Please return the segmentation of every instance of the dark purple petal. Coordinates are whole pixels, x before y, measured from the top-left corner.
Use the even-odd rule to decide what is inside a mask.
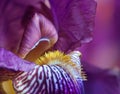
[[[92,40],[92,33],[94,25],[95,12],[96,8],[96,2],[93,0],[50,0],[52,5],[53,11],[56,15],[59,28],[59,38],[57,43],[55,47],[55,49],[58,49],[64,51],[68,51],[69,49],[73,49],[73,50],[77,48],[78,47],[80,47],[81,43],[86,43]]]
[[[29,6],[27,5],[33,5],[33,6],[37,5],[40,1],[45,1],[43,0],[33,0],[35,1],[31,0],[10,0],[18,4]]]
[[[0,47],[5,48],[15,53],[16,53],[19,47],[20,42],[23,35],[23,33],[24,31],[22,26],[21,23],[22,18],[26,9],[26,7],[24,6],[20,6],[19,4],[17,5],[13,2],[11,1],[13,0],[0,0]]]

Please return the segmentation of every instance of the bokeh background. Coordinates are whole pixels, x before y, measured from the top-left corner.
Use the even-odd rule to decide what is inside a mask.
[[[87,78],[88,80],[84,82],[85,84],[85,93],[88,94],[120,94],[120,0],[96,0],[97,2],[97,11],[95,21],[95,28],[93,34],[93,41],[87,44],[84,44],[80,49],[83,54],[82,57],[82,63],[84,66],[85,72],[86,70]]]

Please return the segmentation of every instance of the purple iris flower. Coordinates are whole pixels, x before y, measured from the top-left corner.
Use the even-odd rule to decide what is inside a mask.
[[[95,12],[96,8],[96,2],[93,0],[49,0],[51,1],[45,0],[35,0],[33,1],[29,0],[23,1],[25,0],[18,1],[20,0],[1,0],[0,3],[0,37],[0,66],[2,71],[7,70],[7,73],[10,74],[12,73],[11,70],[18,73],[22,71],[27,72],[31,70],[36,66],[32,61],[34,61],[40,56],[49,50],[59,50],[64,52],[68,52],[76,50],[78,50],[82,43],[86,43],[92,40],[92,33],[94,25]],[[9,75],[8,78],[9,80]],[[77,92],[79,91],[74,91]]]

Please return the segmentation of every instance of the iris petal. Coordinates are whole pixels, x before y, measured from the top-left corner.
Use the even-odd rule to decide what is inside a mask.
[[[11,52],[3,48],[0,48],[0,68],[4,68],[15,71],[27,71],[31,70],[34,66],[35,64],[22,59],[17,56]]]
[[[17,94],[24,94],[29,93],[34,94],[32,93],[36,94],[40,93],[41,94],[44,92],[46,94],[69,94],[67,93],[74,94],[84,94],[83,88],[81,67],[80,58],[79,60],[80,53],[76,51],[71,53],[67,55],[64,54],[64,53],[57,51],[53,51],[55,52],[49,52],[39,58],[36,62],[37,64],[41,64],[40,65],[36,65],[34,69],[33,69],[28,72],[24,72],[16,76],[16,77],[13,81],[14,88]]]
[[[53,25],[46,17],[39,13],[34,13],[34,14],[31,21],[27,24],[27,26],[25,30],[24,36],[23,36],[21,44],[19,48],[18,54],[19,56],[24,58],[28,53],[32,54],[33,59],[34,58],[32,61],[33,61],[39,56],[44,53],[44,52],[55,44],[58,38],[57,32],[54,26]],[[37,49],[37,51],[33,51],[35,50]],[[33,56],[37,56],[35,57],[34,57]]]
[[[81,43],[86,43],[92,40],[92,33],[94,25],[95,12],[96,8],[96,2],[93,0],[50,0],[52,5],[53,10],[56,15],[59,28],[59,33],[58,31],[59,37],[58,42],[57,42],[55,47],[53,48],[58,49],[64,51],[68,51],[69,49],[73,49],[73,50],[77,48],[78,47],[80,47]]]

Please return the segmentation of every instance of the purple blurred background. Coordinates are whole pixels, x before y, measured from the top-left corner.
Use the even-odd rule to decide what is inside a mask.
[[[81,49],[80,49],[83,54],[82,57],[84,68],[87,74],[88,81],[85,82],[85,90],[86,94],[120,94],[120,1],[118,0],[96,0],[97,2],[97,9],[95,25],[95,29],[93,35],[93,41],[89,43],[82,46]]]

